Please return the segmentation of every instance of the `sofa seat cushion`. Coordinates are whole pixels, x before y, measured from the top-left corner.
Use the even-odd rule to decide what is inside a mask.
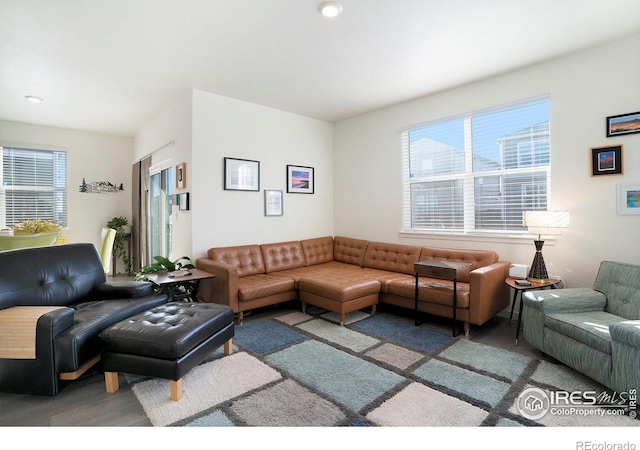
[[[591,311],[589,312],[583,312],[567,314],[559,313],[546,315],[544,319],[545,326],[559,333],[574,339],[604,353],[611,354],[611,338],[609,330],[609,326],[618,323],[626,321],[626,319],[608,313],[603,311]]]
[[[415,279],[414,276],[401,273],[375,269],[367,268],[362,268],[360,273],[360,277],[368,279],[373,279],[379,281],[381,284],[381,288],[380,292],[385,293],[389,293],[389,286],[391,282],[398,281],[406,281],[414,283]]]
[[[318,275],[325,277],[329,277],[337,273],[344,273],[348,271],[360,273],[363,269],[359,266],[334,261],[331,262],[285,270],[271,273],[269,275],[274,277],[279,276],[291,278],[295,281],[295,289],[298,289],[298,283],[301,278]]]
[[[329,277],[315,276],[305,277],[299,280],[299,290],[310,293],[339,302],[348,302],[352,300],[371,295],[378,294],[380,290],[380,281],[369,279],[363,279],[345,274]]]
[[[418,299],[425,302],[453,306],[453,281],[424,277],[420,277]],[[389,294],[415,299],[415,276],[410,279],[398,280],[393,280],[389,282],[388,289]],[[465,309],[469,308],[469,284],[458,280],[456,288],[456,298],[457,308],[461,308]]]
[[[295,284],[292,278],[281,276],[273,276],[266,274],[258,274],[238,278],[238,301],[247,301],[270,296],[286,292],[294,289]]]

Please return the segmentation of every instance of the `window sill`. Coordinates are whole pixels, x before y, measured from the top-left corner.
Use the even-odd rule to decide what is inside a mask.
[[[424,231],[412,231],[402,230],[398,233],[401,238],[420,239],[445,239],[454,241],[492,243],[503,243],[513,245],[531,245],[532,241],[537,239],[539,236],[525,233],[519,234],[515,233],[511,234],[485,233],[464,233],[446,232]],[[541,236],[546,245],[553,246],[558,236]]]

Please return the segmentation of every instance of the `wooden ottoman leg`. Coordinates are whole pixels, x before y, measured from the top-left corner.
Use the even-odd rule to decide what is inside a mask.
[[[376,311],[376,306],[374,303],[371,307],[371,315],[374,315]]]
[[[182,384],[182,379],[180,379],[175,381],[171,380],[170,379],[171,400],[175,401],[179,401],[182,397],[183,393]]]
[[[230,339],[224,343],[224,354],[227,355],[231,355],[232,353],[232,339]]]
[[[109,393],[113,393],[117,391],[119,389],[118,372],[106,372],[105,370],[104,374],[105,378],[106,392]]]

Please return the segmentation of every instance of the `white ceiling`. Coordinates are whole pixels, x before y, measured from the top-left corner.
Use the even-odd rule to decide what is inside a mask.
[[[345,9],[339,19],[326,19],[317,12],[318,0],[0,0],[0,120],[12,121],[132,136],[171,103],[178,92],[187,89],[199,89],[331,122],[536,63],[640,32],[640,0],[342,0]],[[37,95],[46,100],[37,106],[26,101],[24,95]],[[636,62],[639,55],[628,55]]]

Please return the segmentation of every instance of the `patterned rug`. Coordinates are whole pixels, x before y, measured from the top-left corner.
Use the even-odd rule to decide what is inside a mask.
[[[234,354],[225,357],[220,349],[183,378],[184,397],[178,402],[170,401],[168,380],[131,378],[132,388],[153,425],[196,427],[208,426],[303,427],[365,426],[392,427],[494,426],[515,427],[616,427],[639,426],[640,422],[625,415],[608,414],[605,407],[591,407],[602,412],[591,414],[548,414],[535,419],[521,408],[522,394],[534,391],[603,391],[602,386],[564,366],[530,358],[513,352],[473,342],[461,335],[456,338],[408,323],[391,315],[381,314],[351,313],[343,328],[336,323],[336,318],[326,311],[315,309],[306,313],[292,312],[235,327]]]

